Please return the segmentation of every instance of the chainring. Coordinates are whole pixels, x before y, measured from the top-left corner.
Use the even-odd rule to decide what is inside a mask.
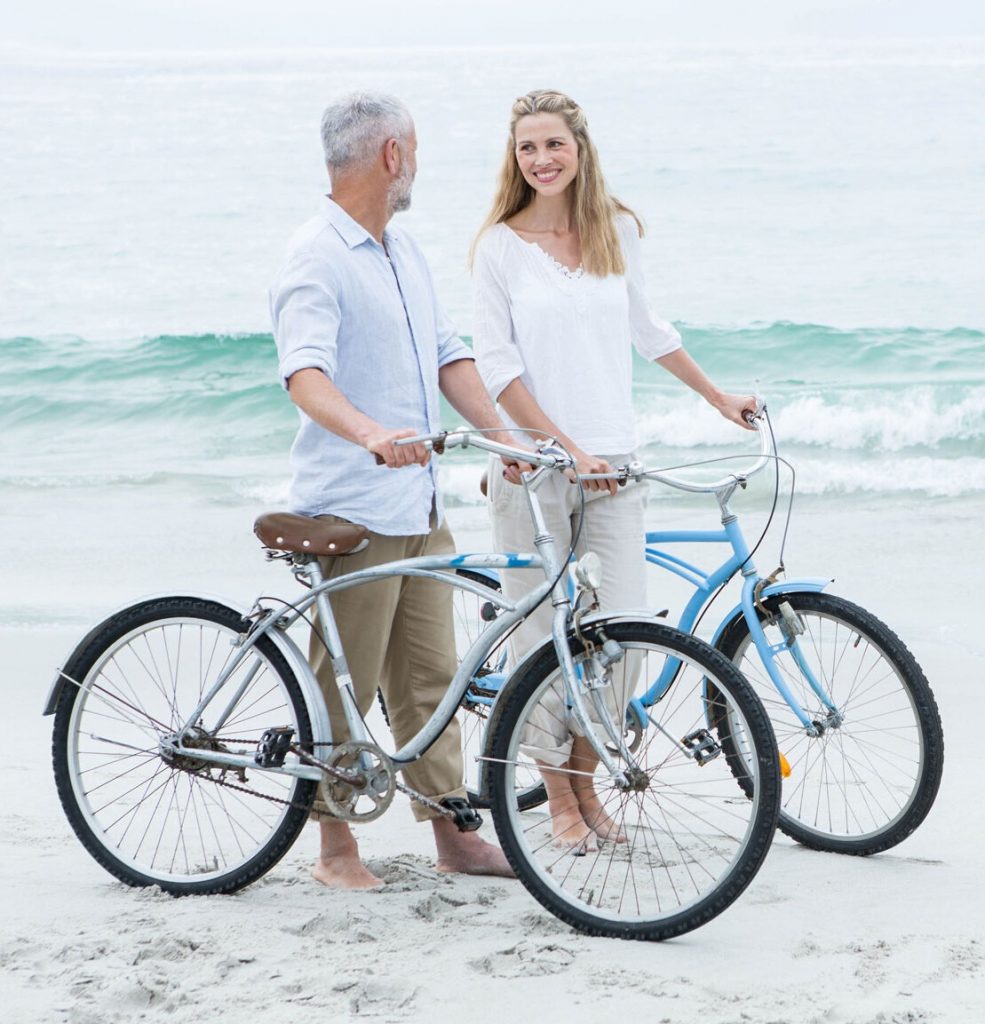
[[[383,750],[373,743],[360,741],[349,741],[334,747],[324,762],[325,766],[356,776],[358,781],[334,779],[327,774],[320,784],[322,799],[332,814],[339,819],[356,823],[372,821],[382,815],[390,805],[396,791],[396,772],[389,758]]]

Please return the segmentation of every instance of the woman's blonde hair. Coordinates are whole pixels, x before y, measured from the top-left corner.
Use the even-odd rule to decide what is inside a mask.
[[[625,273],[625,264],[615,225],[615,215],[625,212],[633,217],[641,237],[645,231],[638,216],[609,193],[601,173],[597,151],[589,135],[585,114],[576,102],[563,93],[553,90],[535,90],[515,99],[511,110],[510,131],[495,198],[491,210],[470,249],[470,265],[478,238],[493,225],[504,222],[529,205],[535,193],[521,173],[515,154],[516,124],[525,116],[545,113],[556,114],[562,118],[575,139],[578,153],[578,171],[574,181],[573,215],[581,246],[582,264],[586,272],[599,276]]]

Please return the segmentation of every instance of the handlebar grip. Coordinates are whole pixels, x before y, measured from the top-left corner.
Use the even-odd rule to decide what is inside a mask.
[[[758,394],[754,394],[756,404],[755,409],[751,411],[747,410],[743,412],[742,417],[748,424],[753,425],[754,421],[761,416],[765,409],[766,405],[764,398]]]

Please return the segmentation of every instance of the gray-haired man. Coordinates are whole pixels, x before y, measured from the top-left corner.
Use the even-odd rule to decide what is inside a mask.
[[[385,95],[355,93],[328,107],[322,119],[322,136],[332,187],[317,216],[302,226],[289,244],[287,261],[271,289],[271,310],[283,383],[299,410],[301,424],[292,449],[292,506],[298,512],[366,525],[372,535],[364,553],[322,560],[326,577],[385,561],[455,550],[443,518],[434,469],[422,445],[393,446],[395,439],[440,429],[439,390],[459,413],[477,427],[503,427],[464,346],[437,303],[426,261],[407,233],[387,226],[393,214],[408,207],[416,168],[416,138],[410,114],[400,101]],[[361,710],[367,712],[378,685],[382,686],[397,744],[404,744],[430,715],[446,689],[456,664],[450,588],[432,581],[395,579],[349,589],[331,597]],[[415,803],[415,816],[433,821],[440,870],[512,875],[500,850]],[[365,889],[382,883],[360,861],[356,843],[347,823],[321,816],[321,852],[312,875],[326,885]],[[460,737],[454,722],[418,763],[404,771],[410,786],[435,800],[463,795]],[[313,636],[309,653],[332,717],[333,736],[345,738],[347,733],[329,659]]]

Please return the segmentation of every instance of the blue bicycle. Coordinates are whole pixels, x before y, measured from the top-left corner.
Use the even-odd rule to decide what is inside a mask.
[[[705,484],[635,464],[618,470],[619,479],[652,480],[686,491],[713,494],[720,510],[719,529],[651,531],[646,534],[646,561],[678,576],[695,588],[675,625],[684,632],[693,632],[710,602],[737,573],[743,578],[739,603],[720,620],[710,643],[740,668],[767,710],[778,742],[783,787],[779,829],[812,849],[863,856],[887,850],[909,836],[927,816],[939,789],[943,763],[943,735],[939,712],[928,681],[913,655],[890,628],[863,608],[824,591],[831,581],[826,577],[764,578],[758,573],[731,501],[752,475],[778,463],[772,433],[763,411],[754,422],[760,437],[760,455],[751,467]],[[460,708],[472,802],[483,807],[487,800],[472,762],[482,749],[484,724],[504,679],[505,650],[486,663],[473,678]],[[649,711],[666,691],[679,667],[671,658],[628,708],[625,726],[628,747],[640,744],[651,725]],[[729,552],[724,562],[706,571],[664,549],[675,544],[723,545]],[[749,773],[741,732],[718,720],[709,722],[723,739],[722,745],[740,785]],[[494,606],[474,597],[472,607],[458,607],[459,628],[469,633],[469,624],[495,614]],[[534,785],[517,797],[528,808],[546,799],[542,786]],[[475,575],[476,581],[498,589],[494,575]]]

